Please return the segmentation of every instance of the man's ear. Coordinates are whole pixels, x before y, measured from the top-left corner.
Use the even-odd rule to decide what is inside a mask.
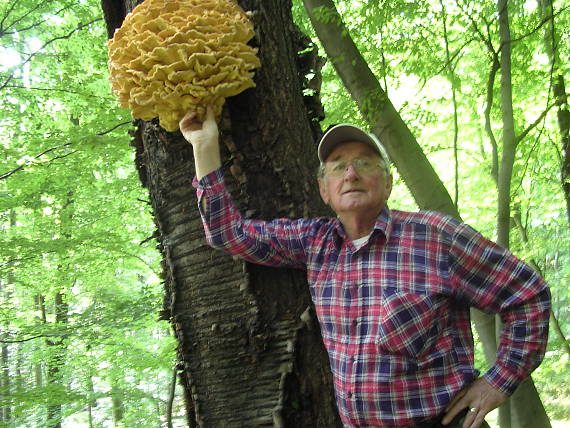
[[[325,204],[329,205],[330,199],[328,192],[328,190],[327,185],[324,178],[319,178],[317,179],[318,181],[319,189],[321,197]]]
[[[390,196],[393,188],[393,177],[391,173],[389,173],[386,182],[386,196],[387,200]]]

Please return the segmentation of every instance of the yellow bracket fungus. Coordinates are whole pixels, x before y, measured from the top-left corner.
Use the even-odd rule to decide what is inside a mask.
[[[211,104],[218,119],[225,99],[255,85],[253,81],[254,69],[260,66],[256,50],[246,44],[254,35],[253,26],[246,14],[234,0],[146,0],[129,13],[108,44],[110,77],[112,88],[122,107],[131,109],[133,117],[148,121],[158,117],[163,128],[171,132],[179,129],[178,123],[188,110],[195,110],[202,119],[205,115],[205,107]]]

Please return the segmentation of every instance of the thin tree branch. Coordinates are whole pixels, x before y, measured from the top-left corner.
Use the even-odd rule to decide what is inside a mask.
[[[26,87],[22,85],[8,85],[4,88],[9,89],[18,89],[38,91],[51,92],[61,92],[76,95],[78,95],[90,98],[113,101],[113,97],[107,97],[97,96],[80,92],[72,91],[64,89],[58,88],[50,88],[30,87]]]
[[[435,74],[440,75],[446,68],[450,67],[451,64],[455,62],[456,58],[462,53],[463,49],[469,45],[469,44],[475,40],[475,36],[466,41],[451,55],[450,55],[449,59],[447,59],[442,68],[438,70]]]
[[[493,53],[492,64],[491,70],[490,70],[487,82],[487,91],[486,104],[484,113],[485,121],[485,128],[492,147],[492,162],[491,175],[497,186],[498,184],[498,170],[499,166],[498,153],[498,145],[492,129],[491,120],[491,111],[493,103],[493,91],[496,75],[500,67],[500,64],[497,53]]]
[[[521,134],[516,137],[515,142],[515,146],[519,144],[528,134],[531,130],[535,128],[544,118],[553,107],[557,105],[558,104],[554,103],[549,106],[538,116],[536,120],[525,129]]]
[[[101,132],[95,135],[99,136],[103,136],[109,133],[122,126],[128,125],[132,123],[132,121],[128,121],[120,123],[105,131],[104,131]]]
[[[0,38],[3,34],[4,23],[10,14],[15,8],[17,5],[19,1],[20,0],[13,0],[8,8],[5,13],[0,22]]]
[[[33,160],[27,162],[12,170],[7,172],[0,175],[0,180],[3,179],[7,178],[17,172],[21,170],[26,166],[30,165],[33,161]],[[65,143],[65,144],[58,146],[50,148],[36,155],[33,159],[38,159],[46,154],[47,154],[53,151],[58,150],[64,147],[68,147],[73,143]]]
[[[19,28],[9,32],[5,31],[0,31],[0,37],[11,34],[20,33],[24,32],[39,26],[47,22],[47,18],[29,25],[28,27]],[[23,21],[25,18],[50,2],[47,0],[35,6],[35,7],[29,10],[23,15],[17,19],[7,26],[9,28],[15,27],[17,23]],[[74,6],[74,3],[70,3],[59,10],[51,14],[57,16],[62,12]],[[6,14],[5,18],[8,16]]]
[[[536,27],[529,32],[519,37],[510,40],[511,43],[517,42],[521,41],[537,32],[539,30],[549,21],[554,19],[554,17],[555,17],[563,12],[568,9],[570,9],[570,6],[566,6],[557,12],[549,16],[543,18]]]
[[[31,59],[42,51],[46,47],[56,41],[60,40],[69,39],[75,32],[79,31],[88,26],[96,22],[103,20],[104,18],[100,17],[86,23],[81,24],[72,30],[68,33],[64,35],[55,37],[53,39],[49,40],[42,45],[39,49],[29,55],[28,58],[23,61],[19,66],[23,66],[31,61]],[[13,78],[15,74],[12,72],[5,82],[0,86],[0,90],[4,89]]]
[[[462,4],[459,1],[457,4],[471,23],[474,30],[479,37],[482,42],[487,48],[487,49],[491,54],[495,55],[500,51],[493,48],[491,33],[490,29],[491,25],[484,17],[480,17],[486,23],[487,36],[485,36],[478,26],[476,21],[470,13],[464,9]]]
[[[445,45],[446,61],[449,66],[447,73],[448,78],[451,85],[453,106],[453,113],[454,132],[453,143],[454,167],[454,202],[457,209],[459,210],[458,204],[459,196],[459,174],[458,151],[458,110],[456,94],[456,89],[454,79],[454,69],[450,55],[450,44],[447,29],[447,14],[443,0],[440,0],[442,27],[443,25],[443,37]]]
[[[15,19],[12,23],[8,25],[8,27],[12,27],[16,25],[19,21],[20,22],[33,13],[44,6],[49,3],[49,0],[45,0],[41,2],[40,2],[26,12],[21,16],[20,17]]]
[[[50,148],[34,156],[32,159],[25,163],[10,171],[0,174],[0,180],[5,179],[9,177],[22,169],[27,166],[34,163],[34,161],[47,154],[54,151],[64,148],[68,148],[76,143],[66,143],[64,144]],[[103,136],[109,133],[122,126],[126,125],[131,124],[131,121],[120,123],[107,130],[100,132],[95,135],[99,136]],[[48,161],[49,162],[55,160],[64,158],[73,154],[79,152],[77,150],[66,154],[56,156]]]
[[[22,343],[41,338],[48,337],[45,335],[38,335],[36,336],[30,337],[25,339],[15,340],[6,340],[2,339],[1,338],[0,343],[4,343],[8,344],[13,343]]]

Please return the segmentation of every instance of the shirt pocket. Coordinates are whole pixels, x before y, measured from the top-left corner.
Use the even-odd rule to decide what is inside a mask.
[[[440,334],[440,327],[438,321],[438,306],[432,296],[406,292],[390,288],[382,290],[382,301],[378,331],[375,341],[380,353],[386,353],[408,357],[415,358],[430,350],[437,341]]]

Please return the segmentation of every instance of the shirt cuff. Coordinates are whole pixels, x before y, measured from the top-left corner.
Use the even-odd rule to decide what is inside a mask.
[[[521,379],[514,375],[510,372],[495,365],[484,374],[484,377],[487,382],[494,387],[509,396],[512,395],[521,382]]]
[[[223,167],[219,167],[219,168],[209,173],[203,177],[199,181],[195,175],[192,181],[192,186],[199,191],[203,192],[212,193],[218,193],[224,189],[224,180]]]

